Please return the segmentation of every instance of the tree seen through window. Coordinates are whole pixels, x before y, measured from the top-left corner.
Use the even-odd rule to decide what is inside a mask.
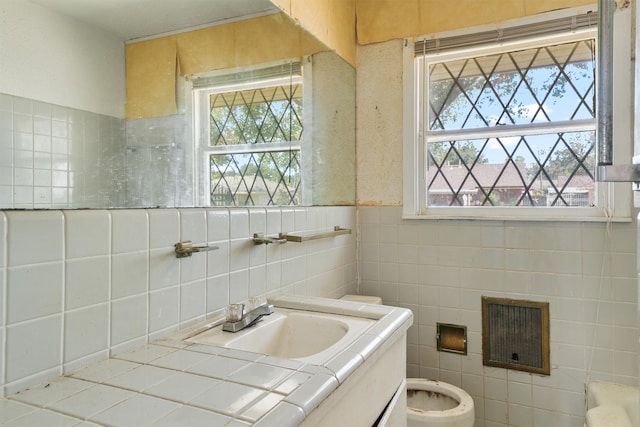
[[[584,40],[477,57],[463,58],[445,62],[427,62],[428,112],[427,148],[428,204],[432,206],[587,206],[595,204],[594,172],[595,162],[595,112],[594,39]],[[571,125],[579,122],[585,125],[578,129]]]
[[[210,156],[211,204],[220,206],[269,205],[297,205],[301,202],[300,185],[300,170],[301,164],[299,144],[303,136],[302,83],[295,83],[254,89],[210,94],[210,139],[209,144],[212,149]]]

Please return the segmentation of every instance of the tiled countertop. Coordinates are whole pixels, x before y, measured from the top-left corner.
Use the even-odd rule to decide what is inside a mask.
[[[369,357],[381,351],[406,332],[412,321],[412,313],[407,309],[355,303],[346,301],[303,297],[278,297],[269,300],[277,307],[318,311],[376,319],[376,323],[352,344],[322,366],[306,364],[297,361],[224,348],[185,342],[177,338],[158,341],[137,349],[91,365],[83,369],[0,400],[0,424],[8,426],[88,426],[101,425],[124,426],[296,426]]]

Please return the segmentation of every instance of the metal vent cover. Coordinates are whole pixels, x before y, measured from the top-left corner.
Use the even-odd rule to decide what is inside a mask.
[[[483,365],[498,367],[535,373],[546,375],[550,375],[549,327],[549,303],[501,298],[495,298],[482,296],[483,351]]]

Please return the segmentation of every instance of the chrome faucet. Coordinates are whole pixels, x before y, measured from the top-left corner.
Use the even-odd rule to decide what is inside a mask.
[[[263,316],[272,314],[274,311],[274,306],[271,304],[266,304],[266,303],[256,307],[252,310],[248,312],[243,314],[239,321],[225,321],[222,328],[223,331],[231,332],[235,333],[253,325],[259,321]]]

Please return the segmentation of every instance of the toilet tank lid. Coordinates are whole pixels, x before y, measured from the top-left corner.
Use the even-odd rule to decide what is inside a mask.
[[[382,305],[382,301],[380,297],[375,296],[357,295],[345,295],[339,299],[344,300],[363,303]]]

